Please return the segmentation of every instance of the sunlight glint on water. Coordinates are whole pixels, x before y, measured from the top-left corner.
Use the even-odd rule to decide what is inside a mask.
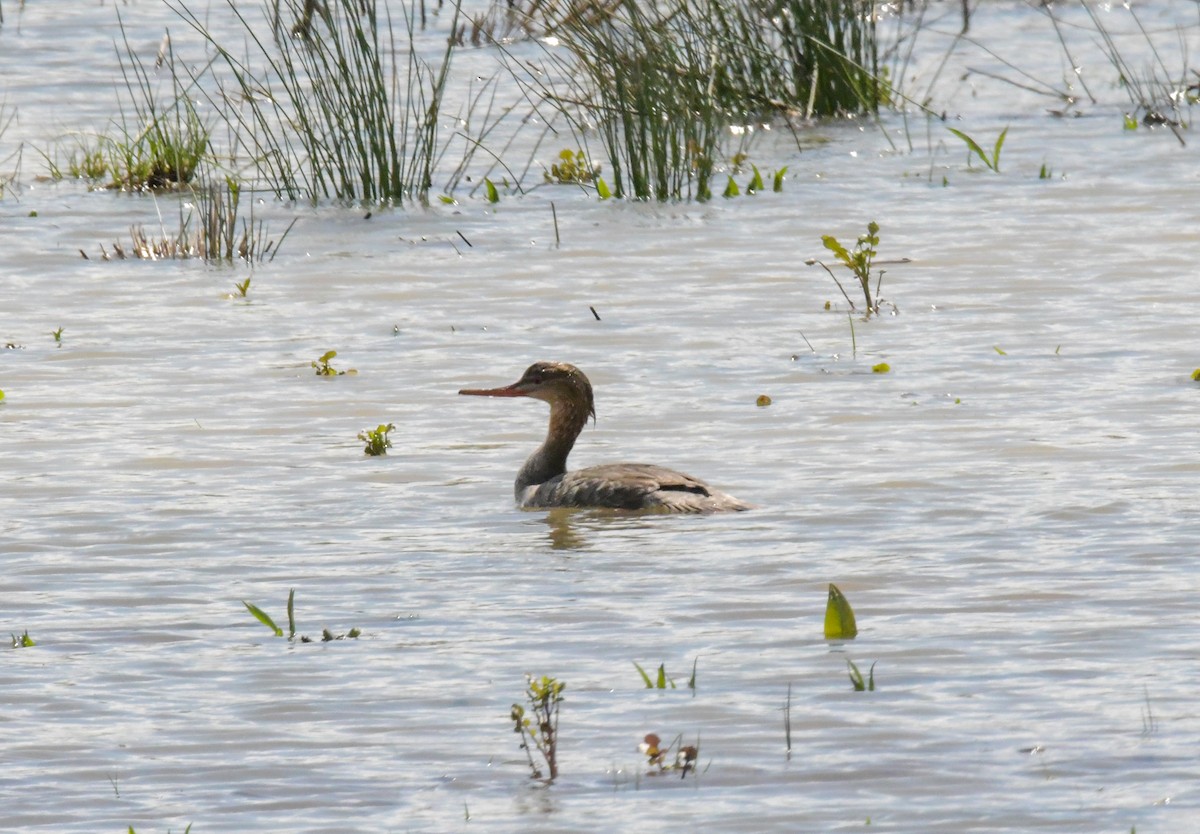
[[[876,126],[824,125],[802,153],[782,134],[751,147],[760,167],[790,166],[784,192],[697,205],[605,204],[570,188],[396,212],[262,205],[273,231],[302,218],[276,260],[255,270],[248,302],[227,298],[246,270],[95,258],[134,223],[173,222],[174,203],[38,181],[39,157],[26,148],[20,195],[0,199],[0,340],[19,346],[0,352],[0,633],[28,631],[36,647],[1,651],[0,831],[254,831],[610,831],[685,824],[713,831],[1004,831],[1184,831],[1195,826],[1198,483],[1196,289],[1197,163],[1192,133],[1125,131],[1106,66],[1090,67],[1110,88],[1076,120],[1047,116],[1051,101],[975,73],[983,54],[964,52],[938,91],[953,125],[984,138],[1010,127],[1000,176],[967,168],[963,146],[934,121],[932,168],[924,124],[885,117],[890,144]],[[637,518],[515,511],[511,478],[545,431],[541,403],[458,399],[458,388],[509,383],[534,359],[573,361],[596,384],[598,421],[583,434],[573,463],[650,460],[700,475],[762,509],[713,518]],[[20,113],[4,142],[43,148],[68,131],[105,129],[116,90],[111,6],[2,5],[0,97]],[[852,241],[873,218],[889,265],[882,291],[900,312],[850,326],[838,290],[817,266],[822,233]],[[529,672],[565,680],[558,783],[533,784],[507,715]],[[1044,79],[1062,74],[1044,16],[1000,3],[977,11],[970,35]],[[637,744],[649,732],[702,746],[699,777],[648,776]],[[288,645],[247,615],[244,599],[283,621],[290,587],[301,634],[363,629],[359,640]],[[827,583],[836,582],[854,605],[861,633],[851,644],[826,644],[821,629]],[[174,19],[155,3],[135,4],[125,22],[150,51]],[[395,422],[390,455],[366,458],[357,431]],[[681,689],[647,693],[633,665],[665,665]],[[309,363],[329,349],[358,375],[317,379]],[[845,659],[875,669],[875,693],[851,692]],[[790,683],[793,753],[785,755],[782,707]],[[930,74],[941,53],[931,40],[913,70]],[[464,54],[468,70],[493,66],[482,49]],[[1158,30],[1172,31],[1152,5],[1143,14]],[[555,249],[550,202],[555,202],[563,245]],[[698,690],[682,688],[696,660]]]

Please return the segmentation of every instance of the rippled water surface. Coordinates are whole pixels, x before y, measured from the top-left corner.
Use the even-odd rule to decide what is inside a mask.
[[[999,177],[973,165],[942,122],[888,114],[882,123],[806,126],[802,151],[783,130],[751,146],[761,168],[790,167],[783,192],[698,204],[618,204],[562,187],[394,212],[260,203],[273,234],[300,218],[274,261],[256,268],[247,300],[229,297],[247,269],[98,258],[134,224],[174,223],[177,198],[126,195],[44,180],[44,151],[75,131],[105,130],[120,92],[112,5],[0,2],[0,100],[16,118],[0,141],[0,159],[24,144],[16,187],[0,200],[0,460],[0,633],[30,633],[36,647],[0,651],[0,831],[193,832],[605,831],[684,827],[715,831],[1176,832],[1198,831],[1200,435],[1197,431],[1199,174],[1194,130],[1123,130],[1128,101],[1092,37],[1070,35],[1096,103],[1081,95],[1072,119],[1049,114],[1063,104],[997,79],[1009,63],[1058,86],[1071,68],[1044,14],[1000,3],[978,11],[967,42],[935,78],[958,5],[923,36],[907,73],[951,122],[989,145],[1009,125]],[[745,515],[676,518],[514,510],[510,481],[545,430],[541,403],[458,398],[458,388],[511,383],[536,358],[575,362],[596,384],[598,421],[581,436],[574,464],[646,459],[696,473],[761,508]],[[878,220],[886,275],[884,316],[853,319],[818,258],[823,233],[850,240]],[[508,717],[529,672],[565,681],[557,782],[533,782]],[[1167,63],[1200,43],[1184,2],[1140,10]],[[651,776],[637,743],[649,732],[701,745],[699,774]],[[282,621],[292,587],[299,632],[363,630],[359,639],[306,644],[275,638],[245,611],[246,599]],[[120,6],[133,44],[150,60],[173,14],[149,0]],[[854,604],[861,632],[852,642],[826,642],[821,628],[830,581]],[[388,456],[365,457],[357,432],[395,422]],[[665,666],[681,688],[646,692],[634,664]],[[318,379],[309,364],[329,349],[354,375]],[[876,692],[852,692],[845,660],[875,669]],[[464,56],[464,72],[496,71],[489,51]],[[1134,68],[1151,62],[1143,40],[1129,40]],[[791,687],[791,752],[786,751],[783,706]]]

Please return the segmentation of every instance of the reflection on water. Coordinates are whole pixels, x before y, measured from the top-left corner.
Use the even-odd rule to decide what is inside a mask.
[[[586,549],[587,543],[578,520],[580,515],[580,511],[568,509],[554,509],[546,512],[544,521],[549,530],[549,539],[554,550],[581,550]]]
[[[255,268],[247,304],[226,297],[246,272],[191,263],[82,260],[77,253],[177,210],[170,198],[100,193],[25,177],[20,199],[0,198],[0,342],[25,346],[0,353],[0,634],[29,632],[36,646],[3,650],[0,830],[11,831],[351,831],[614,831],[683,823],[714,831],[833,831],[870,826],[924,832],[1189,830],[1197,816],[1195,674],[1199,523],[1195,287],[1197,141],[1181,147],[1170,132],[1124,131],[1120,102],[1091,106],[1080,119],[1049,119],[1042,97],[969,73],[980,52],[947,66],[944,108],[972,135],[993,136],[1009,125],[1001,175],[971,169],[933,121],[927,148],[901,118],[883,117],[892,141],[857,125],[820,125],[804,153],[770,133],[749,148],[758,165],[790,165],[784,192],[685,205],[603,204],[576,190],[540,188],[524,197],[399,212],[261,205],[273,229],[302,218],[275,261]],[[582,365],[600,391],[600,418],[571,457],[574,465],[644,459],[698,474],[763,509],[731,516],[674,518],[577,511],[521,512],[511,504],[512,474],[544,430],[544,414],[513,408],[480,418],[455,392],[543,358]],[[17,28],[8,2],[0,42],[0,97],[20,109],[6,144],[104,124],[113,111],[112,4],[24,4]],[[873,218],[881,224],[880,258],[913,258],[883,282],[900,314],[850,321],[828,276],[802,262],[822,255],[821,234],[851,239]],[[533,785],[508,716],[529,672],[565,681],[558,784]],[[1062,72],[1038,10],[995,3],[973,15],[971,35],[1046,77]],[[637,741],[649,732],[703,739],[698,778],[639,780]],[[360,639],[303,645],[274,637],[244,609],[250,600],[280,620],[293,587],[301,633],[362,628]],[[831,648],[821,630],[828,582],[848,594],[860,636]],[[698,657],[696,693],[645,691],[631,663],[687,670]],[[173,20],[158,4],[138,4],[131,37],[153,52]],[[389,455],[367,460],[356,433],[392,421]],[[316,378],[310,363],[330,349],[356,376]],[[875,671],[876,692],[851,692],[845,660]],[[787,761],[781,709],[791,685],[793,758]],[[928,48],[909,70],[940,66],[941,49]],[[1170,6],[1138,6],[1165,31]],[[1067,177],[1038,179],[1043,163]]]

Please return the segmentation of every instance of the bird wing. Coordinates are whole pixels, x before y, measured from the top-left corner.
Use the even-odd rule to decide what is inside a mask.
[[[525,506],[536,507],[550,506],[601,507],[632,510],[657,509],[678,512],[704,512],[712,509],[709,500],[727,498],[703,481],[658,465],[621,463],[595,466],[573,471],[540,486],[523,502]]]

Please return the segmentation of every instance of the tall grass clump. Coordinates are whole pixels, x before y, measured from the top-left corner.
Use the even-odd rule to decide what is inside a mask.
[[[143,225],[137,224],[130,228],[132,244],[128,250],[119,242],[114,242],[111,253],[102,247],[100,256],[105,260],[135,258],[146,260],[172,260],[199,259],[212,264],[242,262],[251,265],[272,261],[296,222],[292,221],[277,240],[269,236],[265,221],[256,216],[252,202],[248,218],[241,210],[241,187],[230,178],[221,183],[209,183],[191,186],[191,205],[180,202],[177,227],[169,231],[164,223],[160,223],[160,234],[148,233]],[[248,283],[241,289],[244,297]]]
[[[117,126],[118,136],[109,136],[102,139],[113,187],[167,189],[191,183],[210,150],[210,128],[203,122],[190,95],[192,84],[177,71],[174,53],[169,37],[165,38],[156,60],[156,65],[166,65],[171,84],[164,92],[130,44],[123,20],[118,17],[122,39],[117,55],[128,96],[130,111],[119,99],[120,122]]]
[[[216,38],[187,6],[174,0],[167,4],[211,45],[221,66],[219,90],[212,98],[269,187],[280,197],[399,204],[408,199],[427,202],[437,150],[437,123],[454,48],[448,42],[437,65],[420,58],[414,38],[414,9],[404,10],[407,43],[400,43],[386,6],[373,0],[329,0],[320,4],[302,0],[275,0],[258,19],[247,17],[235,0],[225,0],[244,32],[246,45],[242,57]],[[288,19],[298,21],[290,30],[280,22]]]
[[[874,111],[887,100],[887,89],[878,76],[875,28],[870,5],[860,0],[666,0],[657,3],[629,0],[558,18],[554,32],[565,51],[549,52],[559,83],[526,75],[531,90],[558,110],[571,124],[581,142],[594,130],[608,155],[613,196],[663,200],[710,198],[714,169],[733,126],[774,120]]]

